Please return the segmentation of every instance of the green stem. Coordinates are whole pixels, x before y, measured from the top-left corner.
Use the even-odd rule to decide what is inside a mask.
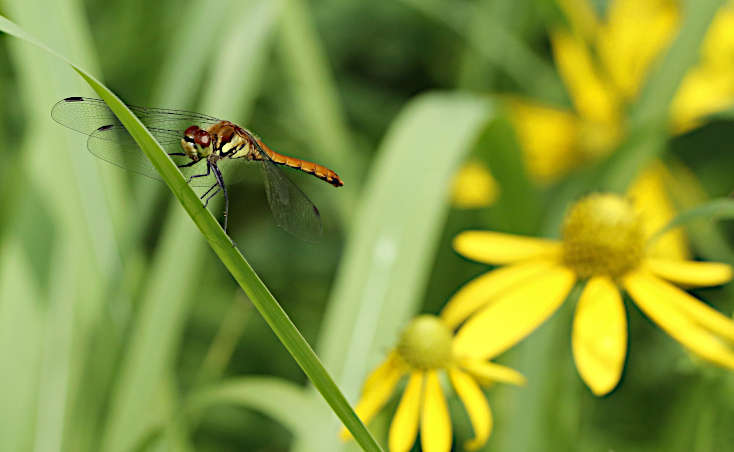
[[[75,68],[108,105],[128,130],[159,172],[222,262],[250,299],[273,331],[346,427],[365,451],[382,451],[380,447],[353,410],[313,350],[268,289],[210,212],[203,206],[176,166],[140,122],[111,91],[77,68]]]

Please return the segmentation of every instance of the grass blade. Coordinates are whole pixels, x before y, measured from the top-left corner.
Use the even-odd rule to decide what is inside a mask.
[[[14,240],[6,240],[0,248],[0,356],[5,357],[0,363],[0,372],[4,384],[0,386],[0,402],[4,408],[0,414],[0,451],[33,450],[33,432],[36,395],[44,332],[41,312],[38,305],[40,291],[32,279],[30,265],[19,244]]]
[[[435,249],[448,209],[448,188],[456,169],[484,124],[492,118],[494,108],[492,102],[484,98],[461,94],[432,93],[418,97],[408,105],[394,122],[379,150],[379,156],[372,168],[365,190],[366,195],[359,208],[330,299],[319,343],[320,354],[349,396],[356,396],[363,377],[392,344],[399,329],[418,307],[434,257]],[[320,444],[308,444],[312,450],[338,450],[339,440],[333,425],[326,425],[322,434],[311,436]]]
[[[248,296],[269,325],[308,377],[365,450],[370,451],[381,451],[380,447],[359,419],[314,352],[262,281],[237,248],[232,243],[212,214],[206,210],[179,170],[151,134],[119,98],[90,74],[30,36],[4,17],[0,17],[0,30],[40,47],[68,62],[107,104],[126,128],[169,187],[219,258]]]
[[[484,17],[482,25],[485,32],[481,34],[474,32],[466,25],[474,15],[474,5],[461,8],[461,4],[419,0],[400,0],[400,2],[420,12],[429,18],[447,27],[461,37],[489,63],[505,73],[527,90],[531,97],[544,100],[552,104],[565,105],[568,101],[562,82],[552,67],[519,39],[506,29],[504,24],[496,22],[492,17]]]
[[[307,424],[303,421],[312,417],[303,388],[292,383],[274,378],[252,377],[244,377],[224,381],[210,387],[203,388],[193,393],[185,402],[187,412],[195,415],[214,405],[223,404],[237,404],[251,409],[255,409],[273,418],[296,434],[303,434]]]
[[[609,191],[622,192],[637,175],[641,167],[665,149],[663,145],[667,131],[670,105],[686,73],[698,61],[700,48],[710,24],[719,8],[724,4],[724,0],[697,0],[685,2],[685,13],[681,30],[662,61],[649,76],[637,102],[630,110],[629,128],[631,132],[629,142],[611,156],[604,166],[601,179],[601,186]]]
[[[727,198],[715,199],[683,212],[678,215],[666,225],[657,232],[651,237],[650,242],[651,243],[658,239],[667,232],[673,229],[684,225],[698,219],[714,220],[721,219],[734,219],[734,199]]]
[[[198,233],[188,220],[185,212],[174,205],[165,221],[162,233],[163,240],[155,255],[149,274],[148,283],[131,334],[132,339],[122,366],[107,424],[103,444],[108,451],[125,450],[124,446],[149,430],[149,424],[159,422],[155,419],[146,419],[136,414],[150,404],[166,371],[171,367],[178,341],[182,333],[182,326],[191,306],[192,296],[199,277],[211,263],[204,244],[198,237]],[[238,117],[240,108],[249,109],[254,102],[256,77],[259,66],[248,57],[263,54],[270,44],[269,35],[275,22],[277,2],[257,0],[229,6],[230,19],[222,24],[223,34],[233,38],[228,44],[233,47],[231,52],[223,52],[232,61],[214,67],[221,68],[212,74],[203,97],[209,102],[201,109],[225,117]],[[214,92],[218,86],[227,86],[231,89],[226,96]],[[235,73],[239,78],[239,83],[231,85]],[[192,262],[192,265],[180,266],[181,262]],[[175,54],[174,64],[181,59]],[[138,235],[145,229],[137,227]],[[170,281],[177,281],[173,288]],[[195,77],[196,71],[188,76]],[[157,188],[152,183],[147,186]],[[243,23],[241,17],[247,18]]]
[[[325,162],[337,169],[339,174],[346,182],[338,198],[342,223],[349,224],[362,184],[362,169],[364,162],[363,156],[357,153],[353,139],[345,122],[333,76],[328,70],[330,66],[311,22],[307,3],[303,0],[285,0],[280,20],[279,37],[280,51],[283,55],[282,63],[286,72],[290,77],[296,105],[313,141],[311,148],[318,160]]]

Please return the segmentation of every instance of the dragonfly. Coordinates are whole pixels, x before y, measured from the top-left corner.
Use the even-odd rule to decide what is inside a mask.
[[[281,154],[272,150],[256,135],[235,123],[204,114],[182,110],[128,106],[148,129],[182,172],[191,186],[206,189],[200,197],[206,208],[210,200],[221,192],[225,200],[223,228],[227,231],[229,211],[229,198],[225,178],[232,182],[242,175],[235,171],[236,162],[254,162],[259,164],[264,178],[267,198],[276,224],[295,236],[308,241],[317,241],[323,231],[319,211],[306,195],[280,170],[279,166],[289,167],[312,175],[336,187],[343,187],[343,182],[333,170],[319,164]],[[123,168],[162,181],[159,174],[131,136],[103,100],[84,97],[66,97],[53,106],[51,116],[59,124],[88,136],[87,148],[94,156]]]

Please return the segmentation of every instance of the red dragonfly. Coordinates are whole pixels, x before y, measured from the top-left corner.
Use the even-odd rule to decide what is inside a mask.
[[[236,177],[228,171],[228,162],[255,161],[259,163],[264,175],[267,196],[276,224],[299,238],[312,241],[319,237],[322,229],[319,211],[303,192],[280,171],[278,165],[290,167],[313,175],[336,187],[342,186],[343,182],[335,172],[319,164],[280,154],[272,150],[258,137],[248,130],[232,122],[189,111],[129,106],[179,167],[193,187],[209,187],[201,196],[205,208],[211,198],[222,191],[225,201],[223,229],[227,230],[229,202],[225,178]],[[159,174],[103,100],[83,97],[68,97],[56,103],[51,112],[52,118],[61,125],[89,136],[87,146],[90,152],[97,157],[131,171],[160,180]]]

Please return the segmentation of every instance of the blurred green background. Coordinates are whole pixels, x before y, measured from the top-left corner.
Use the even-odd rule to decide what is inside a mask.
[[[682,209],[732,192],[734,125],[727,110],[677,138],[649,125],[659,144],[621,145],[616,155],[633,155],[582,167],[551,183],[536,183],[526,170],[504,101],[508,94],[569,108],[571,102],[554,64],[548,31],[567,22],[558,3],[541,0],[386,0],[375,2],[344,0],[84,1],[2,0],[0,12],[61,53],[83,64],[129,104],[189,109],[233,120],[258,133],[274,150],[320,162],[338,172],[346,186],[337,190],[306,175],[288,173],[321,209],[325,235],[318,245],[301,242],[275,227],[258,177],[231,186],[230,228],[232,237],[319,355],[351,402],[356,400],[365,373],[382,360],[405,322],[416,312],[436,313],[461,284],[488,269],[458,257],[449,246],[455,233],[472,227],[554,237],[569,201],[604,186],[597,170],[615,180],[634,177],[645,162],[634,155],[661,155],[674,167],[687,167],[696,184],[671,188],[675,205]],[[98,161],[85,150],[85,138],[53,123],[49,108],[60,98],[93,93],[67,65],[28,44],[3,35],[0,48],[0,330],[0,451],[326,451],[356,448],[337,439],[338,422],[212,252],[165,186]],[[528,376],[527,388],[488,388],[496,426],[485,450],[734,451],[734,377],[696,361],[629,304],[630,350],[621,386],[605,398],[594,398],[577,376],[570,353],[570,304],[500,360]],[[693,63],[710,15],[722,2],[689,0],[678,41],[663,55],[634,112],[667,108],[677,77]],[[491,207],[460,209],[450,205],[453,176],[467,158],[485,164],[501,188]],[[734,263],[729,225],[698,222],[687,228],[694,256]],[[730,288],[699,290],[699,296],[729,316],[734,310]],[[472,429],[458,401],[450,399],[457,451]],[[396,401],[369,427],[382,442]],[[592,5],[603,18],[609,2],[598,0]]]

